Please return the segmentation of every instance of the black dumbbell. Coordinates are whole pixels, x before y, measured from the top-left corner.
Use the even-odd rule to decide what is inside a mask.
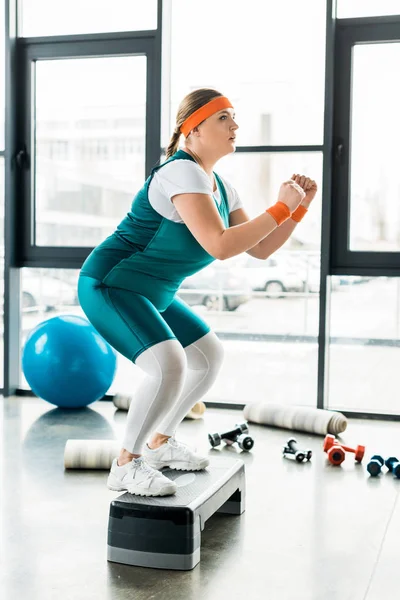
[[[309,461],[312,455],[312,451],[308,449],[306,450],[300,450],[298,447],[296,438],[290,438],[286,444],[283,449],[283,456],[286,456],[290,455],[294,456],[295,460],[298,462],[302,462],[305,460]]]
[[[227,445],[231,445],[237,442],[241,449],[247,451],[251,449],[254,445],[254,441],[252,437],[247,434],[249,430],[246,422],[242,423],[236,424],[234,429],[223,433],[208,434],[208,438],[211,445],[213,447],[220,445],[221,441],[224,441]]]
[[[394,473],[393,474],[396,478],[400,478],[400,464],[399,460],[395,457],[389,457],[385,462],[385,464],[390,472]]]
[[[370,474],[372,476],[378,476],[381,472],[381,470],[385,463],[384,459],[379,455],[376,455],[372,456],[367,466],[367,470]]]

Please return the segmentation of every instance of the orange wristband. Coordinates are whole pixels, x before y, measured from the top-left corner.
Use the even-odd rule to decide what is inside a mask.
[[[292,213],[291,217],[294,221],[299,222],[300,222],[308,211],[307,210],[303,205],[299,205],[296,210]]]
[[[291,214],[290,210],[286,204],[280,201],[279,201],[265,211],[270,214],[274,219],[277,223],[278,226],[290,218]]]

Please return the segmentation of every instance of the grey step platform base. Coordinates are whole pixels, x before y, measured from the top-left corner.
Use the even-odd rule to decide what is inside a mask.
[[[164,469],[163,474],[177,483],[178,488],[175,495],[164,497],[142,497],[126,493],[111,502],[109,515],[108,538],[108,561],[131,565],[165,569],[188,570],[192,569],[200,562],[201,533],[208,518],[217,512],[239,515],[245,511],[245,465],[241,459],[211,459],[209,466],[204,471],[186,472]]]

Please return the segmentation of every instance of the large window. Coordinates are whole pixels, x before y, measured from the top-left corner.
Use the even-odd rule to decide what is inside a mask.
[[[283,246],[264,261],[244,253],[227,261],[218,261],[183,282],[179,294],[223,340],[226,361],[206,400],[239,404],[260,400],[315,406],[327,362],[329,409],[398,413],[394,380],[400,331],[400,289],[397,270],[400,188],[395,176],[400,157],[397,149],[399,92],[396,78],[400,43],[396,20],[377,17],[400,14],[399,0],[336,0],[338,21],[333,26],[324,0],[296,0],[239,2],[204,0],[194,17],[193,3],[186,0],[163,1],[163,33],[157,30],[158,1],[123,0],[58,3],[51,0],[19,0],[19,37],[88,35],[78,37],[18,40],[21,81],[20,123],[32,169],[21,160],[18,198],[27,209],[20,231],[27,229],[16,260],[35,268],[23,268],[21,279],[22,345],[29,331],[47,317],[66,312],[83,315],[75,293],[81,257],[110,233],[125,215],[134,195],[170,140],[179,103],[188,92],[201,87],[214,87],[233,100],[238,127],[236,152],[222,159],[214,168],[236,188],[251,219],[276,201],[280,184],[295,172],[312,176],[320,190],[306,217]],[[109,391],[134,393],[144,374],[119,354],[117,375]],[[329,320],[329,354],[318,350],[325,337],[325,315]],[[322,198],[323,158],[327,167],[325,191],[330,197]],[[321,239],[321,216],[332,225]],[[0,154],[4,146],[3,117],[0,121]],[[324,274],[331,272],[326,296]],[[377,16],[362,23],[351,18]],[[332,93],[325,96],[325,78]],[[0,155],[0,191],[3,172]],[[0,85],[0,111],[4,101]],[[328,211],[322,215],[322,199]],[[28,387],[20,374],[21,387]],[[320,305],[326,312],[320,320]]]
[[[322,185],[322,152],[242,152],[240,146],[263,146],[319,145],[323,144],[325,36],[326,5],[319,0],[302,3],[292,0],[275,3],[255,1],[250,11],[245,3],[205,0],[202,11],[196,15],[196,27],[191,30],[191,52],[184,52],[191,7],[185,0],[172,0],[169,94],[163,101],[163,146],[167,145],[175,124],[175,117],[180,100],[192,90],[201,87],[214,87],[229,97],[234,105],[238,124],[237,141],[239,151],[222,159],[214,169],[234,185],[251,217],[258,215],[276,201],[280,185],[294,173],[305,173],[318,181],[320,189]],[[221,263],[217,262],[184,283],[181,297],[191,302],[223,340],[226,358],[221,374],[208,396],[209,400],[242,403],[252,399],[273,399],[277,401],[316,405],[320,269],[321,197],[320,193],[308,214],[282,249],[265,261],[254,259],[246,254]],[[216,43],[204,44],[204,31]],[[302,34],[311,25],[313,36]],[[339,287],[334,279],[335,291]]]
[[[207,85],[220,89],[234,101],[239,125],[238,145],[320,145],[323,139],[324,41],[325,5],[317,0],[300,9],[296,1],[288,0],[275,7],[260,1],[252,14],[242,4],[234,7],[226,0],[217,4],[206,1],[196,19],[190,55],[183,51],[192,6],[180,0],[173,0],[172,5],[171,59],[170,83],[171,97],[164,98],[163,128],[167,133],[162,145],[167,143],[174,124],[170,119],[182,97],[192,89]],[[264,262],[245,254],[228,261],[218,261],[184,282],[179,295],[207,321],[223,340],[226,356],[223,371],[207,399],[237,403],[274,396],[274,400],[312,405],[316,404],[318,309],[320,249],[321,192],[311,210],[282,249]],[[107,165],[113,164],[114,182],[123,181],[131,164],[121,162],[115,172],[127,133],[137,126],[135,111],[121,115],[109,107],[119,104],[108,97],[119,90],[108,90],[101,102],[86,102],[85,97],[99,97],[96,78],[89,63],[104,69],[103,59],[38,62],[36,75],[37,113],[37,180],[36,195],[37,243],[61,245],[60,230],[69,240],[68,245],[97,243],[106,233],[105,228],[94,231],[97,221],[109,207],[115,220],[124,214],[114,202],[100,204],[95,196],[96,184],[101,191]],[[322,184],[322,153],[304,152],[238,152],[221,160],[215,169],[234,184],[251,216],[255,216],[275,202],[281,183],[295,172],[308,174]],[[27,331],[48,315],[67,311],[82,314],[75,295],[77,270],[25,269],[22,276],[23,332]],[[110,392],[133,392],[144,374],[120,355],[118,371]],[[228,48],[215,58],[215,47],[204,46],[201,33],[206,26],[211,37],[219,38],[219,48]],[[305,27],[311,18],[317,34],[306,38],[301,35],[301,22]],[[92,165],[100,165],[94,176],[91,189],[86,166],[92,158]],[[120,141],[118,146],[101,143],[101,136],[110,136],[110,131]],[[59,89],[48,92],[53,75],[60,79]],[[85,77],[84,92],[68,94],[67,87],[78,88]],[[309,79],[304,93],[304,64],[314,76]],[[86,221],[90,224],[83,242],[79,230]],[[220,24],[229,12],[230,27],[224,29]],[[128,108],[137,95],[125,93]],[[139,186],[139,181],[128,182],[131,193]],[[67,231],[70,218],[75,218],[73,231]],[[286,23],[288,11],[293,15],[293,25]],[[78,186],[75,202],[69,189]],[[76,212],[76,202],[87,207]],[[61,216],[58,225],[54,217],[58,210]],[[235,38],[243,40],[241,44],[231,43]],[[206,17],[212,9],[213,20]],[[264,18],[255,19],[257,11]]]
[[[112,0],[70,0],[66,2],[59,2],[52,0],[21,0],[21,18],[19,35],[23,37],[65,35],[95,33],[118,31],[132,31],[156,29],[157,25],[157,0]]]

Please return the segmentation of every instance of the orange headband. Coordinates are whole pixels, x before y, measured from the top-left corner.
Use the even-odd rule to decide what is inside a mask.
[[[215,113],[225,108],[233,108],[232,104],[225,96],[220,96],[210,101],[201,107],[189,116],[183,123],[180,128],[181,133],[186,137],[187,137],[192,129],[198,125],[203,121],[208,118]]]

